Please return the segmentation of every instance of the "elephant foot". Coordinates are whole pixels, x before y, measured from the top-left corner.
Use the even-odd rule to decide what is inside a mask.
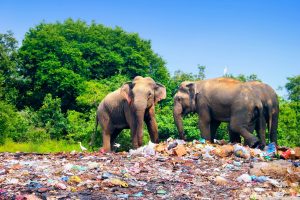
[[[251,138],[247,141],[247,145],[252,148],[255,148],[259,146],[260,144],[260,142],[258,138],[257,137],[253,137]]]

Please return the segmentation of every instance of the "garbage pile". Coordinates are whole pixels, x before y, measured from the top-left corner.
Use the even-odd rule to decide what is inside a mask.
[[[276,147],[274,143],[269,144],[265,150],[253,149],[237,144],[228,144],[224,141],[218,141],[214,144],[210,144],[202,139],[188,142],[171,139],[157,145],[152,143],[128,152],[106,153],[102,151],[91,153],[68,153],[46,154],[24,153],[0,153],[0,199],[95,199],[267,199],[300,198],[300,147],[294,148]]]

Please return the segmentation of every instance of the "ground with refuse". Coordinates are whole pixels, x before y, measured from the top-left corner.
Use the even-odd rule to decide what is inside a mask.
[[[84,152],[59,153],[53,154],[17,153],[0,153],[0,199],[95,199],[295,199],[300,198],[300,148],[276,147],[274,143],[269,144],[265,150],[253,149],[239,145],[228,144],[224,141],[216,141],[216,144],[209,144],[204,139],[191,142],[169,139],[161,144],[150,143],[138,149],[127,152],[107,153],[101,151],[92,153]]]

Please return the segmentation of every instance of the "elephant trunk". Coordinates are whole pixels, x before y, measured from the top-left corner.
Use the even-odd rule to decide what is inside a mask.
[[[136,139],[133,138],[135,145],[137,142],[137,146],[142,146],[143,144],[143,128],[145,112],[147,104],[139,102],[134,105],[136,105],[134,111],[135,109],[135,127],[134,136]]]
[[[180,139],[183,139],[184,141],[185,138],[183,126],[182,113],[183,109],[182,111],[182,107],[181,105],[177,103],[174,107],[173,114],[174,119],[175,123],[176,126],[179,133]]]

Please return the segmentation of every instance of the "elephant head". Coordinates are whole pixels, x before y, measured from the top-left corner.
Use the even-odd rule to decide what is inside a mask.
[[[184,81],[180,86],[177,92],[174,97],[174,104],[173,115],[176,126],[179,132],[179,135],[181,139],[185,139],[185,136],[183,126],[182,116],[192,112],[195,112],[195,101],[196,91],[195,84],[194,82]]]
[[[166,90],[165,86],[155,82],[152,78],[148,77],[144,78],[140,76],[136,76],[132,82],[128,82],[123,85],[121,89],[121,94],[124,96],[128,103],[132,113],[133,123],[133,136],[137,136],[138,138],[138,146],[142,146],[143,126],[145,116],[145,112],[149,111],[152,108],[154,111],[154,105],[161,100],[166,98]],[[134,144],[135,147],[137,144]]]

